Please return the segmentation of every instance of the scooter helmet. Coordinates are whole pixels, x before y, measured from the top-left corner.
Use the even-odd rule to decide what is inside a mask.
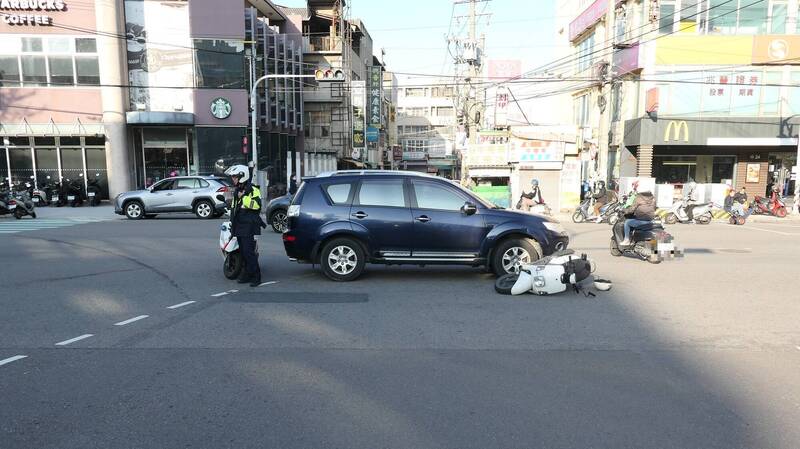
[[[249,171],[248,167],[244,165],[238,164],[239,165],[234,165],[225,170],[225,175],[232,177],[237,177],[239,182],[244,182],[248,181],[249,177]]]
[[[597,290],[602,291],[608,291],[611,289],[612,285],[611,281],[605,279],[595,278],[594,281],[594,286]]]
[[[779,190],[777,185],[773,185],[772,187],[772,191],[774,192],[778,192],[778,190]]]
[[[536,187],[540,184],[539,183],[538,179],[532,179],[531,181],[531,185],[532,187]]]

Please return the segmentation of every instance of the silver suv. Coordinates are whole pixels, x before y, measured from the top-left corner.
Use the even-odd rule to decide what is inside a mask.
[[[192,212],[199,218],[205,219],[218,217],[224,214],[226,204],[215,197],[221,194],[225,196],[232,188],[232,183],[228,179],[211,176],[189,176],[163,179],[146,189],[126,192],[119,195],[114,199],[115,213],[126,216],[130,219],[152,218],[161,213]]]

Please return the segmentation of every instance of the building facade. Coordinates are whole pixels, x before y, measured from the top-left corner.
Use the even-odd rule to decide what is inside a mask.
[[[298,34],[285,32],[290,22],[270,1],[243,2],[204,0],[162,2],[149,0],[94,0],[73,8],[68,1],[53,3],[56,9],[40,11],[4,8],[0,28],[0,131],[0,177],[16,180],[33,176],[41,183],[46,178],[99,177],[105,194],[111,196],[134,187],[143,187],[170,175],[213,174],[232,163],[247,161],[252,153],[252,142],[245,143],[250,121],[248,90],[254,78],[264,74],[299,74],[302,70],[302,43]],[[260,179],[273,185],[285,183],[288,173],[297,170],[297,153],[302,151],[302,91],[297,80],[288,79],[260,88],[258,115]],[[14,17],[43,16],[24,23]]]
[[[703,184],[727,184],[745,188],[752,194],[764,195],[768,184],[777,184],[786,193],[792,191],[791,171],[797,164],[797,138],[800,125],[800,92],[794,87],[800,79],[800,54],[796,48],[800,42],[799,3],[793,0],[733,1],[663,0],[618,1],[598,0],[580,5],[578,14],[570,23],[570,39],[574,52],[575,73],[588,75],[596,85],[573,93],[576,105],[573,119],[576,124],[587,128],[591,137],[597,136],[597,174],[602,178],[625,176],[653,177],[658,185],[680,186],[690,180]]]
[[[308,0],[306,8],[281,8],[289,20],[302,30],[303,39],[304,73],[311,75],[317,69],[342,69],[345,75],[345,82],[317,82],[311,79],[304,82],[304,126],[305,146],[308,156],[306,175],[341,168],[361,168],[367,166],[378,166],[379,158],[378,152],[368,152],[365,137],[365,127],[358,128],[360,123],[365,123],[363,117],[354,118],[354,94],[360,99],[365,99],[369,69],[373,64],[373,47],[372,40],[363,22],[358,19],[350,19],[346,0]]]
[[[456,103],[457,99],[456,88],[452,78],[414,78],[401,78],[397,86],[396,124],[399,149],[393,156],[393,166],[399,169],[426,172],[456,180],[458,164],[453,149],[457,125]]]

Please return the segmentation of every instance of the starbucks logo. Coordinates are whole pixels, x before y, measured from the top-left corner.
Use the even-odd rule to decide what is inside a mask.
[[[210,110],[213,116],[218,119],[225,119],[229,117],[232,109],[231,104],[226,98],[219,97],[213,100],[212,99]]]

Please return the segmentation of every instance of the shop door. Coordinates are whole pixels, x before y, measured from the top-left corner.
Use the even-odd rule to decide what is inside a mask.
[[[167,178],[175,176],[184,176],[188,174],[189,160],[187,148],[175,147],[157,148],[149,147],[144,147],[143,153],[145,181],[145,185],[149,186],[158,181]]]

